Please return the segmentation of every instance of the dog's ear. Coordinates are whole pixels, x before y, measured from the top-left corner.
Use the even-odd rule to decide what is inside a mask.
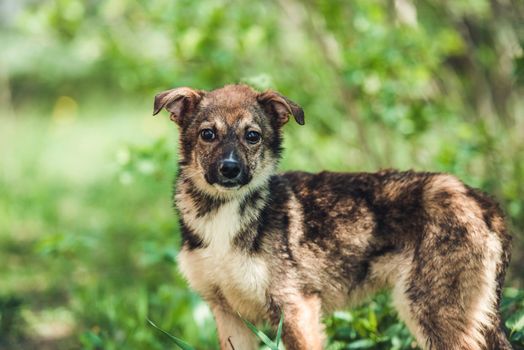
[[[298,124],[303,125],[305,124],[304,115],[304,111],[299,105],[280,94],[271,90],[269,90],[259,94],[257,97],[258,102],[262,105],[265,111],[270,115],[276,118],[277,122],[282,125],[288,122],[290,114],[292,115]]]
[[[196,90],[186,87],[181,87],[159,93],[155,96],[153,116],[157,114],[164,108],[170,112],[170,119],[180,125],[183,123],[185,116],[193,112],[200,101],[205,94],[205,92],[200,90]]]

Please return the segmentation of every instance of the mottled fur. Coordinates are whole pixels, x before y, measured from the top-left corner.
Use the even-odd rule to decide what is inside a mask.
[[[158,94],[155,100],[155,114],[165,107],[180,127],[180,160],[175,197],[184,243],[178,259],[180,269],[191,285],[209,304],[215,316],[222,349],[256,349],[257,341],[237,314],[254,322],[266,320],[276,326],[282,310],[285,316],[283,339],[287,349],[322,349],[324,341],[321,315],[357,303],[382,288],[391,288],[396,309],[423,349],[511,349],[502,329],[499,308],[502,285],[509,259],[510,241],[501,210],[491,198],[477,190],[468,187],[451,175],[434,173],[383,171],[376,173],[318,173],[292,172],[275,175],[281,149],[281,128],[292,115],[300,124],[304,123],[302,108],[276,92],[259,93],[244,85],[230,85],[210,92],[181,88]],[[223,187],[217,179],[217,163],[234,151],[243,171],[236,187]],[[263,138],[256,144],[247,143],[244,135],[249,129],[259,132]],[[204,127],[216,132],[216,139],[208,142],[201,139],[200,132]]]

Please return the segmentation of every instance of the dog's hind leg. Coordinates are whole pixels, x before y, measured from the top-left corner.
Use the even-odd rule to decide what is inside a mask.
[[[423,349],[438,350],[492,350],[505,348],[497,346],[491,346],[487,336],[491,330],[498,331],[499,316],[496,307],[496,286],[494,280],[494,271],[477,259],[483,259],[478,257],[471,257],[472,261],[467,261],[458,257],[448,264],[425,266],[415,263],[410,270],[405,270],[400,275],[393,292],[393,300],[401,318],[407,325]],[[428,254],[420,252],[417,254]],[[421,258],[417,257],[415,261]]]
[[[508,253],[509,248],[507,235],[499,229],[503,224],[499,216],[498,223],[490,222],[488,214],[494,212],[488,205],[488,201],[477,195],[473,195],[465,186],[452,176],[446,175],[434,176],[427,184],[423,196],[425,222],[422,231],[417,236],[413,243],[410,255],[404,259],[405,263],[398,270],[398,279],[394,288],[394,299],[401,316],[416,337],[421,348],[435,350],[494,350],[510,348],[508,343],[499,341],[503,336],[499,329],[500,317],[498,310],[503,274],[509,258]]]
[[[414,247],[410,261],[399,268],[398,278],[394,287],[393,298],[400,316],[406,323],[423,349],[438,350],[488,350],[511,349],[499,328],[500,318],[497,308],[500,290],[497,283],[497,270],[502,258],[502,247],[500,238],[476,220],[464,225],[450,215],[445,221],[434,220],[428,223],[421,241]]]
[[[482,209],[485,222],[490,230],[501,243],[501,251],[500,257],[497,261],[496,276],[497,283],[496,294],[497,299],[495,309],[496,313],[494,316],[492,325],[485,332],[488,349],[493,349],[510,350],[512,347],[507,338],[503,328],[503,323],[499,312],[506,270],[509,264],[511,251],[511,237],[507,231],[503,213],[496,202],[481,192],[477,190],[469,188],[469,196],[475,200]]]

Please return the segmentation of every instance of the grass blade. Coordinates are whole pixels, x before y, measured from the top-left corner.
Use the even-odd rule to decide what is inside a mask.
[[[252,332],[267,346],[272,350],[278,350],[278,345],[277,345],[265,334],[261,331],[257,329],[254,325],[239,315],[239,316]]]
[[[168,336],[177,346],[183,350],[195,350],[192,346],[180,339],[174,336],[160,328],[152,321],[149,319],[147,319],[148,323],[156,329]]]
[[[278,348],[281,338],[282,332],[283,327],[284,315],[283,311],[282,311],[279,323],[275,340],[276,346]]]

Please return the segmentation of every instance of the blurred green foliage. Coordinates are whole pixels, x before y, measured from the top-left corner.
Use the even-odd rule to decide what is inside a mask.
[[[494,195],[503,205],[515,239],[512,264],[502,307],[510,339],[518,350],[524,348],[524,249],[524,2],[491,0],[440,1],[436,0],[317,1],[311,0],[232,1],[110,0],[0,1],[0,222],[0,348],[85,349],[163,349],[174,344],[146,324],[146,319],[203,350],[217,348],[214,326],[209,309],[188,288],[175,268],[179,243],[178,228],[171,207],[171,188],[176,166],[176,128],[165,118],[151,118],[152,96],[160,90],[185,85],[208,90],[232,82],[246,82],[258,88],[274,88],[301,104],[306,112],[306,126],[287,125],[283,169],[369,171],[387,167],[450,172]],[[325,317],[331,349],[412,349],[413,338],[396,317],[386,294],[381,294],[364,306]]]

